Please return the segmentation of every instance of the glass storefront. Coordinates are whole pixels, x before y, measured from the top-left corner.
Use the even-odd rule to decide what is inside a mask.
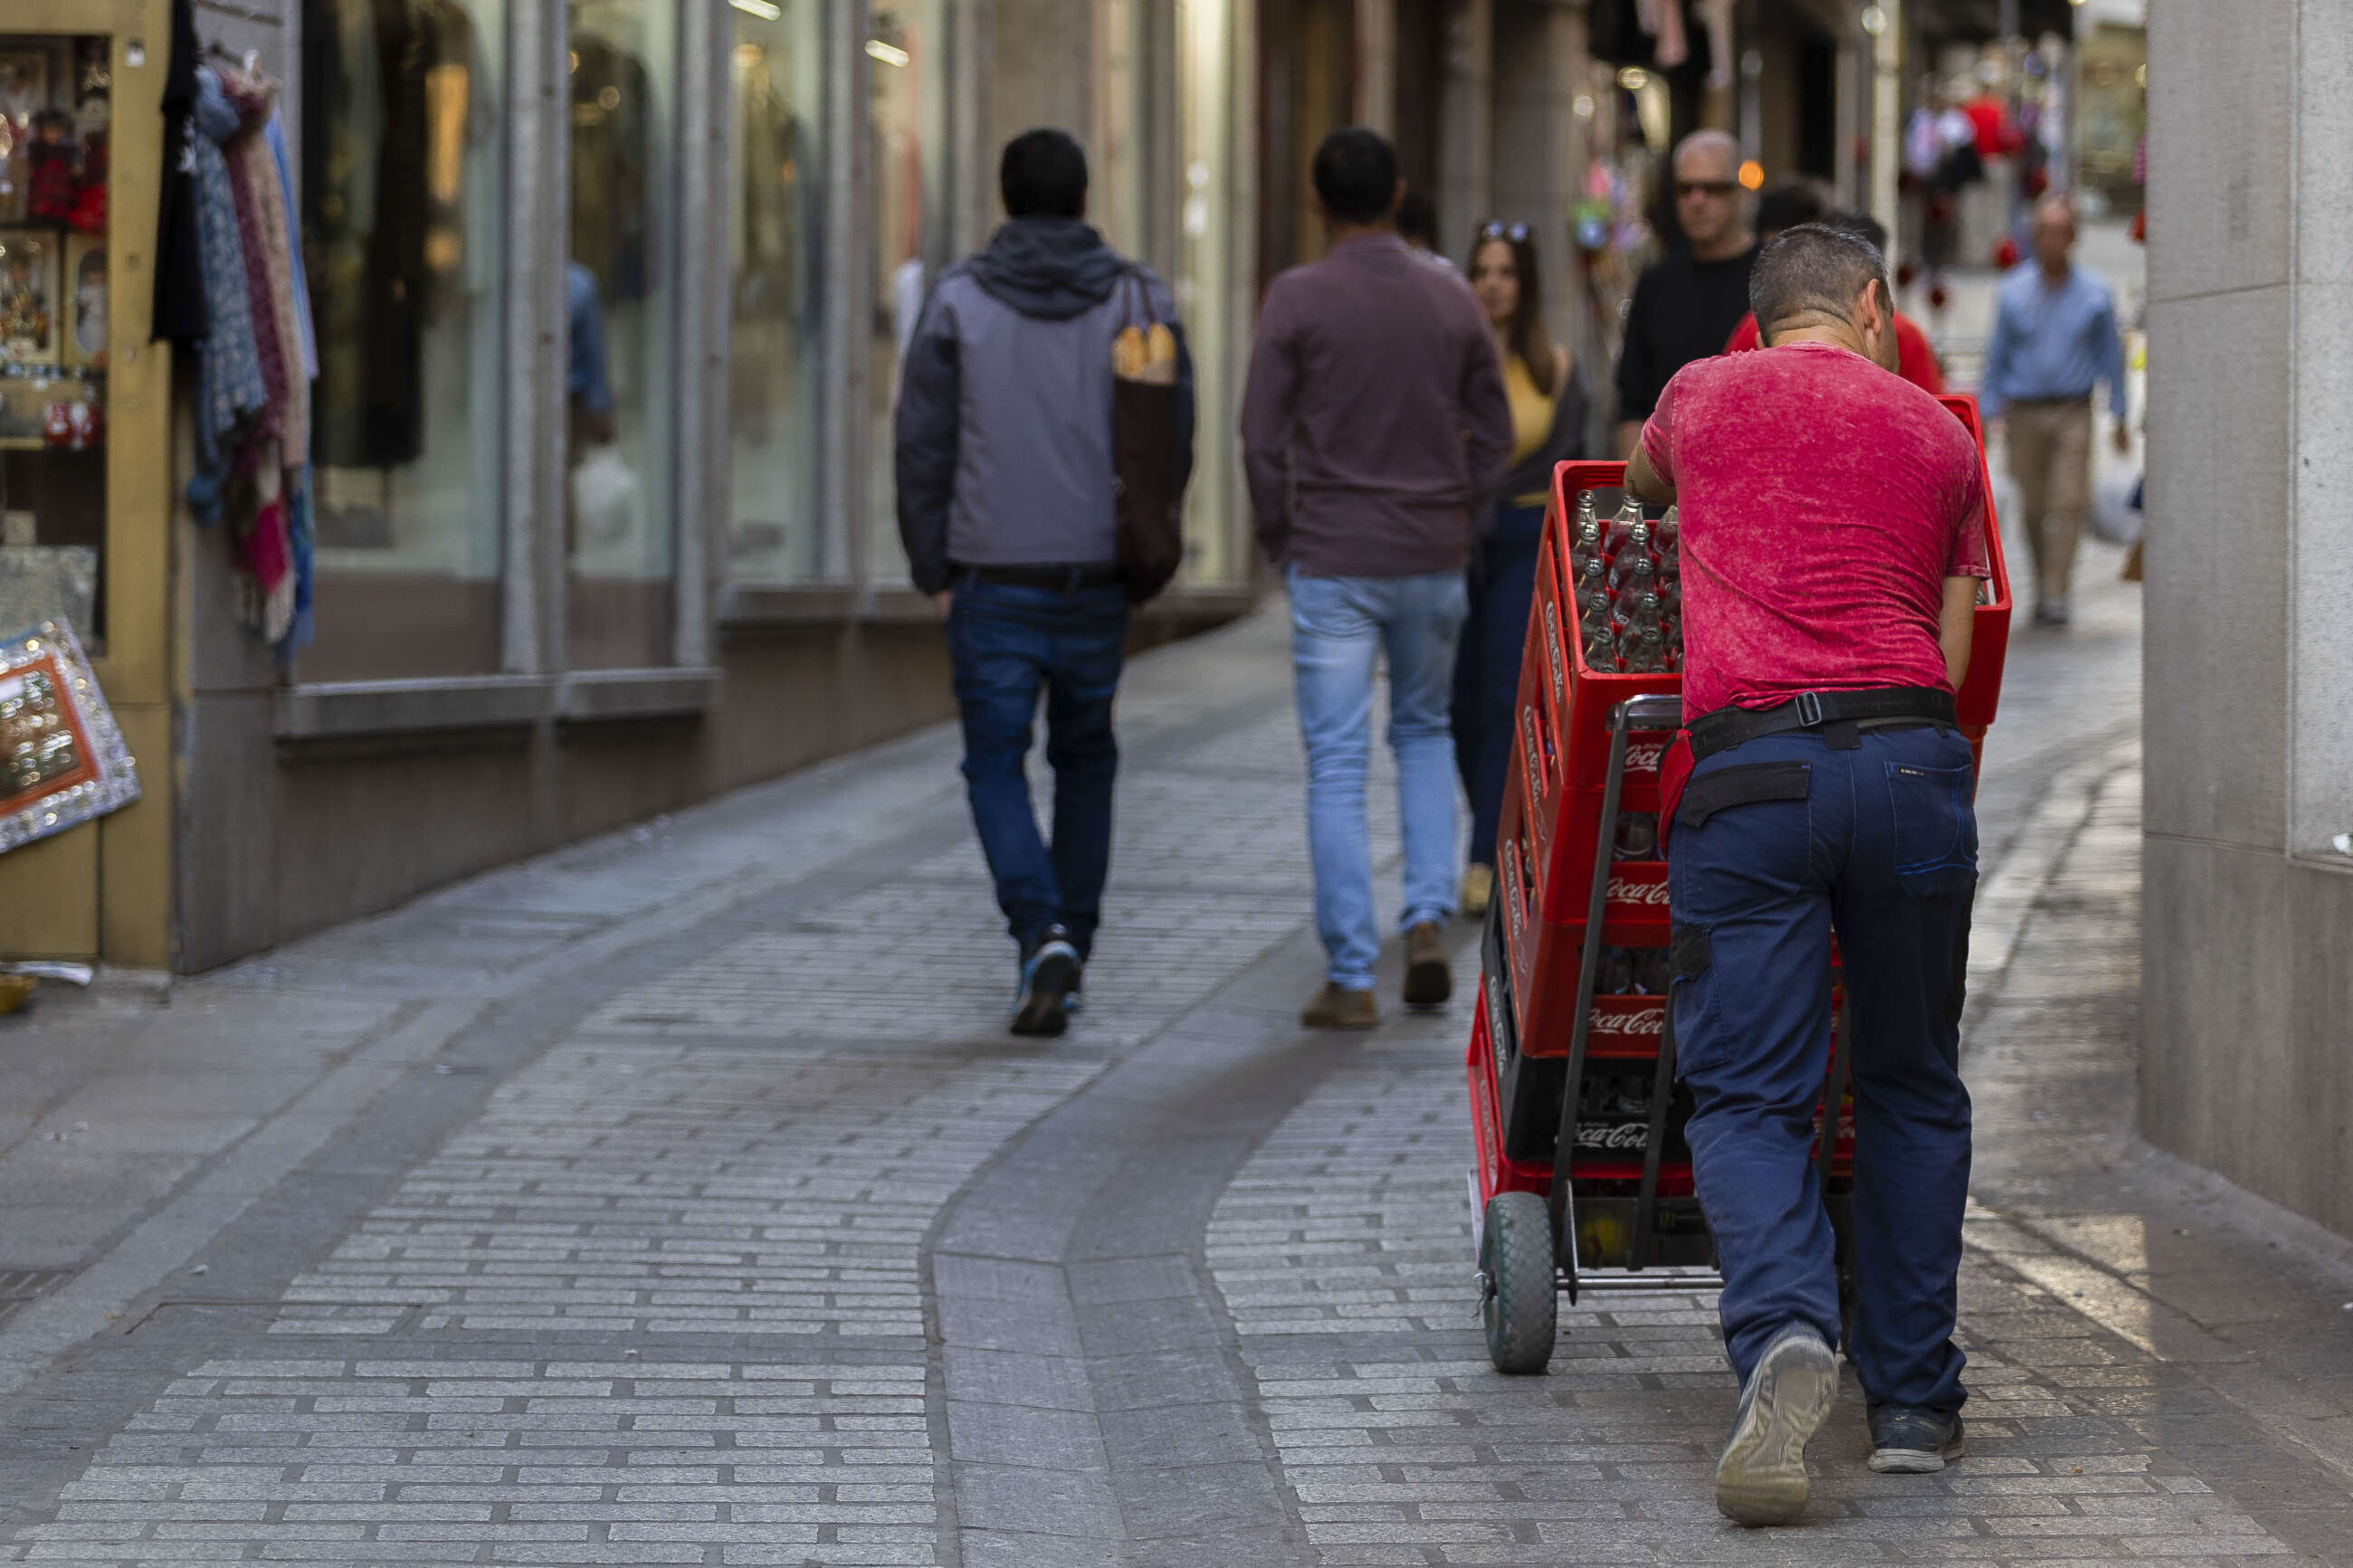
[[[677,0],[574,0],[568,58],[571,175],[567,299],[569,327],[566,619],[570,666],[586,668],[664,665],[672,660],[674,515],[679,13]]]
[[[949,110],[952,88],[946,0],[889,0],[874,7],[865,49],[871,75],[870,131],[872,140],[873,214],[869,249],[874,303],[869,349],[869,580],[904,584],[908,571],[897,531],[892,467],[892,428],[900,367],[930,285],[955,257],[950,187]]]
[[[302,244],[319,350],[311,444],[315,490],[316,641],[299,659],[302,679],[322,680],[473,673],[499,668],[506,135],[504,0],[432,0],[390,7],[365,0],[303,0]]]
[[[824,176],[824,26],[818,0],[746,0],[731,7],[728,184],[723,193],[728,225],[728,407],[730,481],[725,575],[732,582],[759,584],[841,581],[851,570],[842,530],[820,510],[818,421],[825,370],[821,259],[828,190]]]
[[[1180,582],[1206,585],[1245,581],[1250,567],[1250,542],[1238,498],[1240,452],[1232,415],[1240,401],[1234,347],[1241,324],[1250,320],[1251,304],[1239,272],[1236,178],[1239,163],[1230,62],[1234,47],[1231,7],[1216,0],[1176,0],[1176,93],[1181,174],[1176,274],[1170,281],[1194,359],[1198,410],[1195,476],[1186,500],[1187,555]]]

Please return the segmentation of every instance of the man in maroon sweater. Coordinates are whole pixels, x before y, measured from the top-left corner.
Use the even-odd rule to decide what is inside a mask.
[[[1442,925],[1454,910],[1455,793],[1449,715],[1454,648],[1468,607],[1461,568],[1509,457],[1513,428],[1499,361],[1481,310],[1460,277],[1425,263],[1397,235],[1393,215],[1403,190],[1392,148],[1377,133],[1358,127],[1328,136],[1314,161],[1314,183],[1333,241],[1325,258],[1277,277],[1261,307],[1240,420],[1245,466],[1261,543],[1290,587],[1299,712],[1309,763],[1308,819],[1319,931],[1329,955],[1326,982],[1302,1015],[1311,1027],[1371,1027],[1379,1016],[1372,994],[1378,947],[1365,802],[1375,665],[1386,652],[1404,851],[1405,1003],[1442,1004],[1451,994]]]

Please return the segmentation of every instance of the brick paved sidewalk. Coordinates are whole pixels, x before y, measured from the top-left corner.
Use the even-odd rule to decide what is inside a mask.
[[[1302,1035],[1294,1010],[1315,979],[1286,662],[1273,617],[1140,661],[1123,706],[1125,766],[1110,919],[1079,1028],[1047,1046],[1001,1032],[1010,964],[939,733],[470,885],[144,1004],[58,1008],[0,1037],[53,1085],[0,1160],[0,1241],[70,1276],[0,1329],[0,1560],[106,1563],[1090,1564],[2230,1560],[2264,1554],[2353,1563],[2347,1250],[2140,1151],[2127,1133],[2137,967],[2136,605],[2114,589],[2086,592],[2073,639],[2022,637],[1984,797],[1988,854],[1968,1049],[1981,1131],[1962,1324],[1973,1362],[1972,1458],[1939,1479],[1870,1477],[1852,1396],[1817,1449],[1818,1503],[1804,1530],[1743,1534],[1715,1520],[1705,1479],[1734,1398],[1704,1299],[1654,1297],[1574,1311],[1549,1377],[1502,1380],[1482,1358],[1470,1280],[1461,1005],[1344,1041]],[[1385,774],[1373,791],[1378,852],[1395,856]],[[77,1208],[76,1171],[106,1189]]]

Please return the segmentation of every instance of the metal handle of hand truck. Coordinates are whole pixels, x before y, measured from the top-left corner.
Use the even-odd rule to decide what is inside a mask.
[[[1674,693],[1631,698],[1617,705],[1611,712],[1611,728],[1617,730],[1647,731],[1672,731],[1680,728],[1682,721],[1682,698]]]

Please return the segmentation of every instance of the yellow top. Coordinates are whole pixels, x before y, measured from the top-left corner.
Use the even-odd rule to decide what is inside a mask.
[[[1516,352],[1505,355],[1504,369],[1507,397],[1513,422],[1514,440],[1509,464],[1515,467],[1537,452],[1549,434],[1555,416],[1555,400],[1538,389],[1525,361]]]
[[[1504,355],[1504,378],[1514,437],[1509,465],[1514,468],[1541,449],[1551,430],[1555,418],[1556,398],[1539,391],[1524,359],[1514,352]],[[1507,498],[1505,504],[1513,506],[1543,506],[1548,496],[1542,490],[1524,496]]]

